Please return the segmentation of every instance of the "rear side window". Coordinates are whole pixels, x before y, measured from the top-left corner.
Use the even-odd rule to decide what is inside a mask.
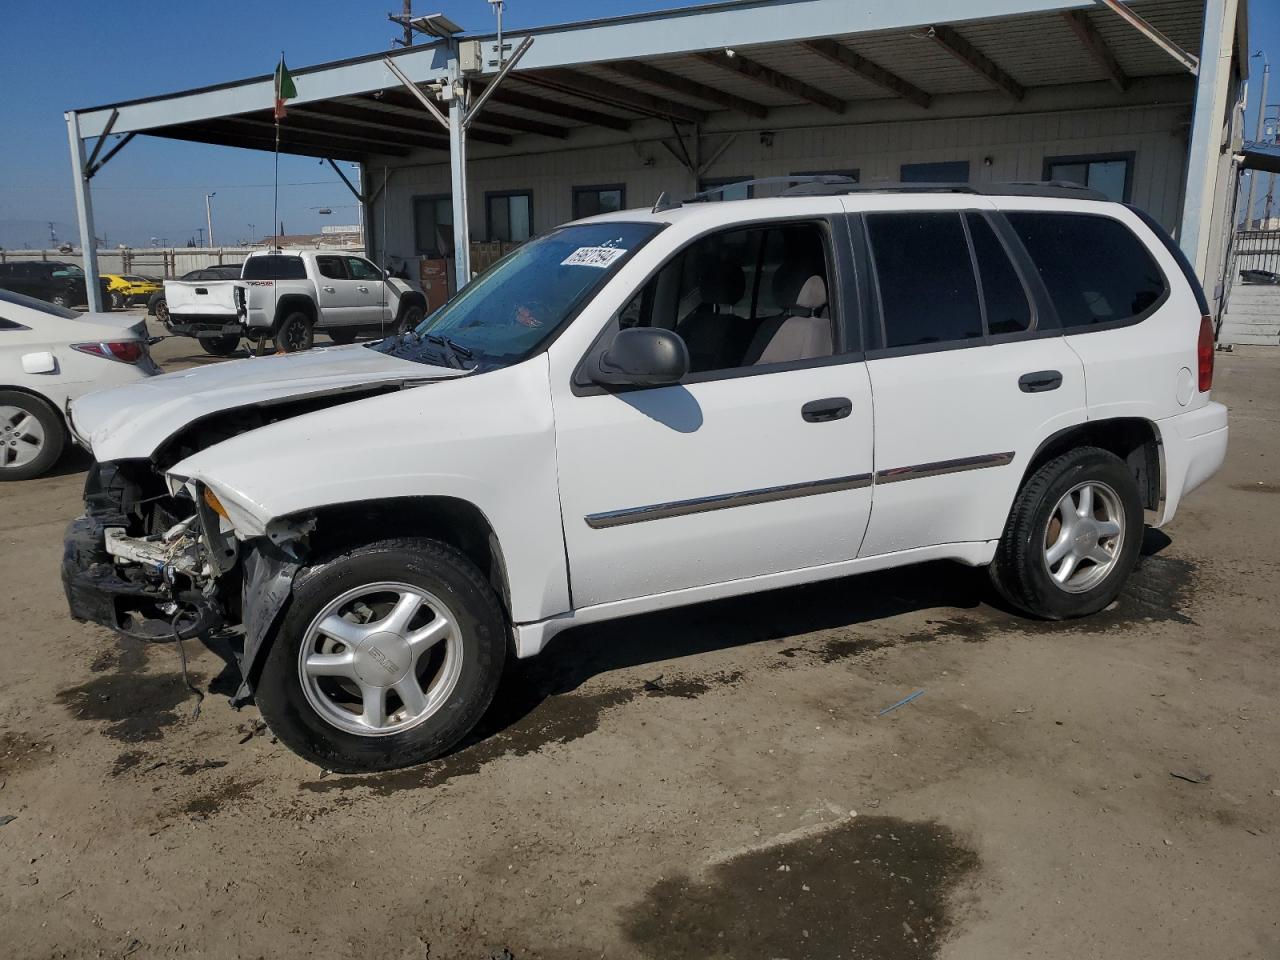
[[[1096,325],[1139,321],[1162,300],[1167,290],[1166,279],[1144,245],[1123,223],[1111,218],[1085,214],[1030,212],[1010,212],[1005,215],[1031,256],[1066,331],[1078,330]]]
[[[335,256],[318,256],[316,260],[317,268],[322,277],[332,279],[346,279],[347,275],[342,258]]]
[[[242,279],[269,280],[283,280],[306,279],[305,269],[301,257],[278,255],[268,255],[257,257],[253,257],[246,261]]]
[[[947,212],[869,214],[865,217],[879,289],[886,347],[893,348],[980,339],[983,335],[982,314],[969,246],[959,212]]]
[[[988,335],[997,335],[1023,332],[1031,327],[1031,310],[1025,289],[1004,247],[986,218],[979,214],[969,213],[966,217],[978,270],[986,315]]]

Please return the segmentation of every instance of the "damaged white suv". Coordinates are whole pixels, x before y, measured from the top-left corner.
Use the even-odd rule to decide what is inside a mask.
[[[1112,602],[1137,561],[1144,522],[1168,523],[1183,496],[1219,469],[1228,443],[1226,408],[1209,400],[1214,344],[1203,293],[1179,251],[1142,212],[1061,186],[868,190],[818,181],[767,199],[658,205],[564,225],[520,247],[409,333],[376,343],[204,367],[97,394],[73,404],[70,423],[97,460],[86,485],[86,512],[67,531],[64,575],[72,616],[144,638],[189,637],[243,624],[242,676],[274,733],[300,754],[335,771],[363,771],[410,765],[442,754],[468,734],[492,701],[506,657],[531,657],[568,626],[938,558],[987,567],[1008,602],[1038,618],[1088,616]]]

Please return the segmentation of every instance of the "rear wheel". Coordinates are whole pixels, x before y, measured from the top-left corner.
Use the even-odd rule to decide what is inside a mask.
[[[277,347],[284,352],[294,352],[307,350],[312,347],[314,340],[314,331],[312,319],[305,313],[298,311],[290,314],[284,319],[275,338]]]
[[[329,337],[334,344],[345,345],[354,342],[358,332],[356,328],[334,328],[327,331]]]
[[[1007,600],[1028,613],[1053,620],[1086,616],[1104,609],[1116,598],[1137,562],[1143,533],[1143,508],[1137,485],[1123,461],[1106,450],[1083,446],[1040,466],[1019,492],[991,568],[993,582]]]
[[[120,310],[125,309],[128,305],[128,300],[123,294],[117,291],[110,292],[110,305],[112,309]]]
[[[231,354],[238,348],[240,341],[239,335],[229,334],[224,336],[199,338],[200,345],[205,352],[215,356],[227,356]]]
[[[505,623],[495,593],[480,573],[457,549],[433,540],[399,539],[378,542],[319,562],[301,572],[294,583],[292,602],[265,660],[254,694],[265,719],[277,736],[301,756],[325,768],[350,773],[400,768],[434,759],[458,743],[481,718],[493,698],[506,656]]]
[[[30,479],[45,473],[56,463],[66,443],[66,431],[59,416],[50,405],[35,396],[15,391],[0,391],[0,481]]]
[[[155,301],[153,312],[157,320],[167,328],[169,326],[170,318],[166,299],[162,297]]]

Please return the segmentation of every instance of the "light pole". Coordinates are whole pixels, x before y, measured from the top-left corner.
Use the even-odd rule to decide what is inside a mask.
[[[206,205],[206,213],[209,243],[209,247],[215,246],[211,212],[211,201],[212,197],[216,196],[216,191],[205,195]]]
[[[1264,62],[1264,66],[1255,137],[1255,141],[1260,142],[1263,136],[1270,70],[1269,59],[1264,51],[1259,51],[1252,54],[1251,59],[1262,58]],[[1246,197],[1244,226],[1247,230],[1252,217],[1255,183],[1258,172],[1252,171],[1250,177]]]

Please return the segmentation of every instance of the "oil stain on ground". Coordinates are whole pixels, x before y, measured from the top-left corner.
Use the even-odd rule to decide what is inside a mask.
[[[641,697],[695,698],[717,686],[736,684],[741,678],[740,672],[723,672],[700,678],[677,677],[661,680],[656,690],[644,685],[585,693],[547,694],[536,681],[513,680],[505,693],[501,690],[490,713],[460,750],[422,766],[384,774],[327,778],[301,784],[301,789],[314,793],[330,793],[362,788],[382,797],[403,790],[437,786],[458,777],[477,773],[486,764],[501,757],[529,755],[549,745],[576,741],[597,730],[603,712]]]
[[[977,867],[979,859],[947,828],[931,822],[910,822],[888,817],[858,817],[823,833],[743,855],[710,868],[704,877],[678,876],[662,879],[623,918],[624,933],[645,955],[666,960],[720,957],[764,957],[888,960],[923,960],[934,957],[955,922],[950,899],[958,887]]]
[[[244,798],[250,795],[262,781],[258,780],[243,781],[228,779],[187,801],[182,809],[183,813],[196,820],[208,819],[228,807],[234,807]]]
[[[0,778],[37,765],[50,757],[50,745],[30,735],[11,731],[7,731],[0,735]]]
[[[57,701],[68,708],[76,718],[106,722],[103,734],[121,742],[132,743],[161,739],[163,728],[174,724],[179,718],[178,708],[192,695],[177,672],[157,674],[144,674],[145,654],[139,643],[121,641],[121,651],[114,663],[102,662],[99,676],[85,683],[59,692],[56,696]],[[193,673],[192,682],[199,685],[201,678]]]

